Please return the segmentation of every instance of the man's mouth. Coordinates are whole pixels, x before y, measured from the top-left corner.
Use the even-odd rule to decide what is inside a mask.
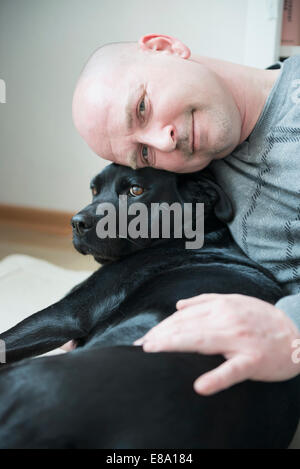
[[[194,153],[194,111],[192,111],[192,115],[191,130],[191,152]]]

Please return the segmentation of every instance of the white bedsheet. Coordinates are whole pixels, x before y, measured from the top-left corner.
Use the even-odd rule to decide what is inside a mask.
[[[45,261],[28,256],[15,254],[4,258],[0,263],[0,332],[7,330],[28,316],[52,304],[62,298],[72,287],[91,275],[91,271],[75,271],[69,270],[56,266]],[[65,353],[60,348],[47,354],[52,354]]]

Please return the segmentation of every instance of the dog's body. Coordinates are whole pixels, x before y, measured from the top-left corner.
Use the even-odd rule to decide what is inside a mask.
[[[274,304],[281,296],[280,288],[271,276],[242,254],[232,241],[227,230],[211,213],[212,207],[228,217],[228,206],[215,191],[215,186],[196,176],[182,176],[149,170],[136,171],[112,165],[92,182],[96,189],[93,203],[73,219],[74,245],[83,253],[92,253],[96,259],[109,262],[70,292],[64,299],[27,319],[0,336],[6,342],[8,363],[49,351],[73,338],[79,346],[75,351],[62,356],[40,358],[2,367],[0,374],[0,447],[180,448],[288,447],[299,420],[299,394],[298,379],[277,383],[246,382],[210,397],[197,396],[192,388],[193,380],[202,373],[215,367],[223,361],[222,356],[206,356],[190,353],[166,353],[146,354],[131,343],[175,310],[176,301],[203,293],[239,293],[258,297]],[[194,201],[205,202],[209,212],[204,246],[197,250],[185,250],[183,239],[136,242],[116,240],[114,245],[108,240],[95,239],[95,205],[108,200],[115,204],[119,188],[128,192],[128,184],[148,186],[143,201]],[[151,180],[156,189],[151,191]]]

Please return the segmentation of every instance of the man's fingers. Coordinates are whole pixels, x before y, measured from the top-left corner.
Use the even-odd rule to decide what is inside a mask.
[[[204,332],[198,333],[195,338],[195,327],[192,326],[181,331],[175,331],[171,334],[167,333],[151,339],[145,339],[143,346],[145,352],[175,351],[188,352],[196,352],[206,354],[224,354],[231,353],[232,347],[232,335],[227,331],[215,329],[210,329],[206,327],[203,328]]]
[[[221,295],[212,293],[213,294],[203,294],[189,298],[180,300],[176,303],[176,307],[178,311],[179,310],[193,305],[199,304],[216,299]]]
[[[147,340],[157,339],[164,336],[168,335],[170,336],[177,332],[179,328],[186,328],[190,329],[192,324],[188,323],[195,317],[199,320],[207,315],[210,311],[206,307],[201,305],[195,309],[195,307],[187,308],[183,311],[178,311],[169,316],[157,325],[155,326],[142,337],[135,341],[133,345],[140,345]]]
[[[254,363],[250,356],[238,355],[226,361],[220,366],[213,370],[200,376],[194,383],[194,390],[199,394],[206,395],[210,395],[225,389],[233,385],[243,381],[249,378],[253,375]]]

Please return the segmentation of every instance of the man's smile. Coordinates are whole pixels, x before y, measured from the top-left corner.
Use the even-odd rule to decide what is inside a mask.
[[[192,111],[192,122],[191,127],[192,127],[191,131],[192,129],[191,136],[191,153],[194,153],[195,149],[195,141],[194,124],[194,111]]]

